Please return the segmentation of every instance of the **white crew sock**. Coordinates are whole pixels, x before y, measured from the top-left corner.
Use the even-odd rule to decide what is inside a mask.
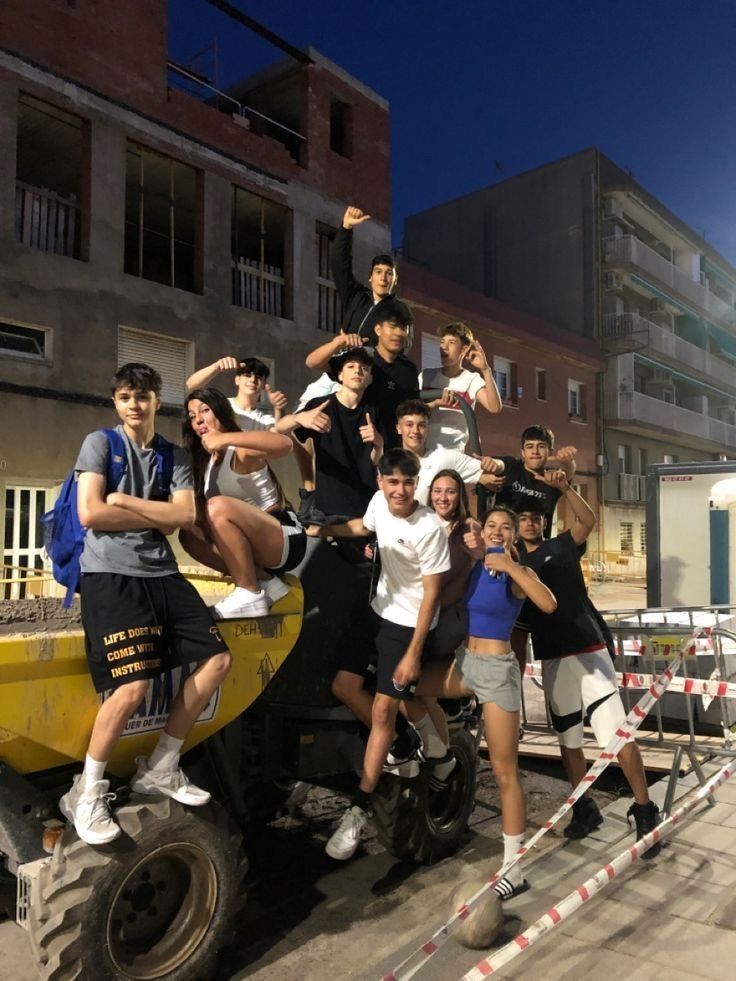
[[[164,770],[173,770],[178,768],[181,748],[184,740],[176,738],[163,731],[160,736],[156,746],[154,750],[148,759],[147,763],[149,769]]]
[[[421,738],[422,748],[422,752],[425,758],[441,758],[445,756],[447,752],[447,747],[441,738],[428,712],[420,721],[411,723]]]
[[[523,845],[524,839],[524,834],[514,835],[508,835],[503,833],[504,850],[503,865],[507,864],[516,854]],[[519,861],[511,870],[506,873],[506,877],[513,886],[521,885],[523,878],[521,864]]]
[[[101,762],[93,759],[88,753],[85,758],[85,763],[80,782],[80,789],[85,790],[89,790],[95,784],[105,779],[106,760]]]

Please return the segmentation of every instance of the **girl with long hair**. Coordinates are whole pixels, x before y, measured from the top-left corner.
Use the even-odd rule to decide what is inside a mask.
[[[474,695],[482,706],[487,746],[501,800],[505,864],[519,851],[526,831],[526,806],[518,765],[518,738],[521,703],[521,673],[510,643],[511,632],[524,601],[528,599],[547,614],[556,610],[556,598],[533,571],[520,565],[514,544],[518,534],[518,516],[508,508],[492,507],[480,528],[473,528],[463,536],[464,545],[476,560],[467,582],[465,597],[468,614],[468,638],[454,657],[432,660],[425,665],[416,690],[417,695],[456,698]],[[509,899],[529,888],[518,864],[494,886],[501,899]]]
[[[191,457],[198,514],[196,528],[180,535],[181,544],[196,560],[232,576],[236,589],[213,608],[220,618],[240,618],[260,616],[267,613],[270,604],[288,592],[288,587],[278,579],[266,579],[265,572],[277,576],[299,564],[305,553],[305,534],[268,462],[288,454],[292,448],[290,438],[272,431],[241,431],[227,397],[215,388],[198,388],[186,397],[182,439]]]

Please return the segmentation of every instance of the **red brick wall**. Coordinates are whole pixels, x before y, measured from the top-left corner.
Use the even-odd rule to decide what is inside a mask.
[[[390,222],[390,144],[389,115],[385,109],[319,64],[304,66],[304,104],[306,112],[301,125],[307,140],[307,167],[299,166],[277,140],[256,134],[200,101],[167,86],[167,0],[32,0],[4,0],[0,6],[0,44],[15,53],[227,153],[288,180],[297,180],[313,186],[341,201],[354,202],[386,224]],[[353,145],[350,159],[331,151],[329,135],[330,101],[332,93],[353,107]]]
[[[399,294],[411,305],[414,315],[414,343],[410,356],[420,366],[422,333],[435,337],[438,328],[454,321],[463,321],[470,326],[492,365],[493,354],[516,363],[516,384],[522,391],[516,406],[505,404],[499,414],[492,415],[478,405],[476,411],[483,453],[494,456],[519,455],[520,434],[528,425],[541,424],[554,430],[557,447],[572,444],[578,448],[577,465],[579,471],[596,472],[598,424],[596,392],[596,374],[603,369],[603,362],[594,345],[578,336],[464,289],[409,265],[399,266]],[[586,385],[587,420],[584,424],[568,419],[568,378]],[[593,475],[579,478],[585,484],[590,505],[597,508],[597,480]],[[546,369],[546,402],[536,399],[536,368]]]

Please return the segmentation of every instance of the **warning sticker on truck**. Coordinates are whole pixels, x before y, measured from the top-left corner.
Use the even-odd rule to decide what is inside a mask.
[[[197,663],[172,669],[150,681],[146,695],[127,723],[122,735],[124,737],[163,729],[168,718],[172,702],[183,686],[188,677]],[[215,717],[220,698],[220,689],[218,688],[200,714],[195,724],[210,721]],[[112,689],[101,694],[103,703],[112,693]]]

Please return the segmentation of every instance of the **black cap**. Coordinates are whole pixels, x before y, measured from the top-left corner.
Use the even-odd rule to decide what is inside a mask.
[[[369,346],[362,347],[354,347],[333,356],[330,360],[326,372],[329,377],[334,381],[338,381],[338,376],[345,364],[351,361],[359,361],[367,366],[372,368],[374,363],[373,356],[373,348]]]

